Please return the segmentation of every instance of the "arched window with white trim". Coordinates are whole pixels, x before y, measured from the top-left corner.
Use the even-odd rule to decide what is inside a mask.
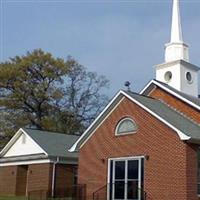
[[[135,133],[137,131],[138,127],[134,120],[131,118],[129,117],[125,117],[127,118],[124,118],[118,122],[117,127],[116,125],[115,135],[121,135]]]

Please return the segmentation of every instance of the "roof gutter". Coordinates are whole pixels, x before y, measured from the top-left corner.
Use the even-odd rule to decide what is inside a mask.
[[[198,139],[193,139],[193,138],[189,140],[188,139],[187,143],[196,144],[200,145],[198,144],[200,144],[200,140]]]

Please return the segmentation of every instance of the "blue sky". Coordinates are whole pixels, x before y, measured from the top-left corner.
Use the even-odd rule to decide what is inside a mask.
[[[41,0],[29,1],[1,0],[0,21],[0,52],[0,61],[4,61],[16,55],[21,55],[36,48],[40,48],[51,53],[55,56],[65,58],[70,55],[76,59],[79,63],[85,65],[89,71],[95,71],[100,75],[105,75],[110,81],[110,89],[105,92],[112,97],[119,89],[124,88],[124,82],[129,79],[133,91],[140,91],[148,81],[155,77],[153,66],[164,62],[164,44],[168,42],[170,37],[171,15],[172,0],[135,0],[130,1],[114,0],[87,0],[39,1]],[[190,45],[190,61],[194,64],[200,66],[200,44],[199,40],[200,30],[200,0],[183,0],[181,4],[182,25],[183,29],[184,41]]]

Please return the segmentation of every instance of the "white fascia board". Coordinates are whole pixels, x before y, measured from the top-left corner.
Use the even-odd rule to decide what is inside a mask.
[[[74,144],[68,151],[70,152],[74,152],[75,151],[78,144],[87,133],[100,118],[112,104],[118,97],[121,93],[121,91],[119,91],[108,104],[98,116],[86,130],[82,135]]]
[[[10,162],[0,163],[0,167],[12,166],[21,165],[28,165],[39,164],[54,163],[55,161],[48,159],[42,159],[44,160],[40,160],[26,161]],[[64,164],[75,165],[78,163],[74,161],[60,161],[59,164]]]
[[[176,97],[180,99],[190,105],[194,107],[199,110],[200,110],[200,106],[199,106],[196,104],[190,101],[182,96],[171,90],[167,88],[161,84],[155,81],[156,80],[151,80],[142,90],[139,94],[143,94],[144,91],[153,83],[164,90]]]
[[[14,161],[3,162],[1,163],[0,161],[0,167],[7,166],[25,165],[41,164],[49,163],[53,163],[58,162],[53,159],[47,158],[43,158],[45,159],[41,159],[29,160],[17,161],[18,160]],[[57,163],[62,164],[68,164],[72,165],[77,164],[77,161],[69,160],[68,161],[64,160],[59,160],[59,162]]]
[[[152,80],[146,84],[145,87],[138,93],[142,95],[147,88],[153,83],[154,83],[154,80]]]
[[[49,159],[45,159],[41,160],[42,159],[38,160],[26,161],[22,161],[10,162],[0,163],[0,167],[7,166],[23,165],[40,164],[49,163],[53,162]]]
[[[154,112],[152,111],[148,108],[133,98],[125,93],[126,92],[121,91],[121,93],[136,104],[148,112],[162,122],[172,129],[177,133],[181,140],[189,140],[191,137],[188,136],[184,133],[169,123]]]

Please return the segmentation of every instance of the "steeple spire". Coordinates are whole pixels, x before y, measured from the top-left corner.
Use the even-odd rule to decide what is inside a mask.
[[[173,9],[172,18],[171,35],[171,39],[170,43],[184,42],[183,41],[182,33],[181,22],[180,13],[179,4],[179,0],[174,0],[173,3]]]
[[[184,60],[188,62],[189,60],[189,56],[188,45],[183,42],[182,31],[181,24],[180,9],[179,0],[173,0],[172,20],[171,31],[171,38],[170,43],[166,44],[165,55],[165,62],[169,62],[177,60]]]
[[[198,74],[199,68],[189,62],[189,50],[188,45],[184,43],[182,35],[181,23],[180,8],[180,0],[170,0],[173,1],[172,16],[171,34],[171,38],[169,43],[165,45],[165,62],[156,66],[156,80],[160,81],[169,85],[177,90],[192,96],[198,97]]]

